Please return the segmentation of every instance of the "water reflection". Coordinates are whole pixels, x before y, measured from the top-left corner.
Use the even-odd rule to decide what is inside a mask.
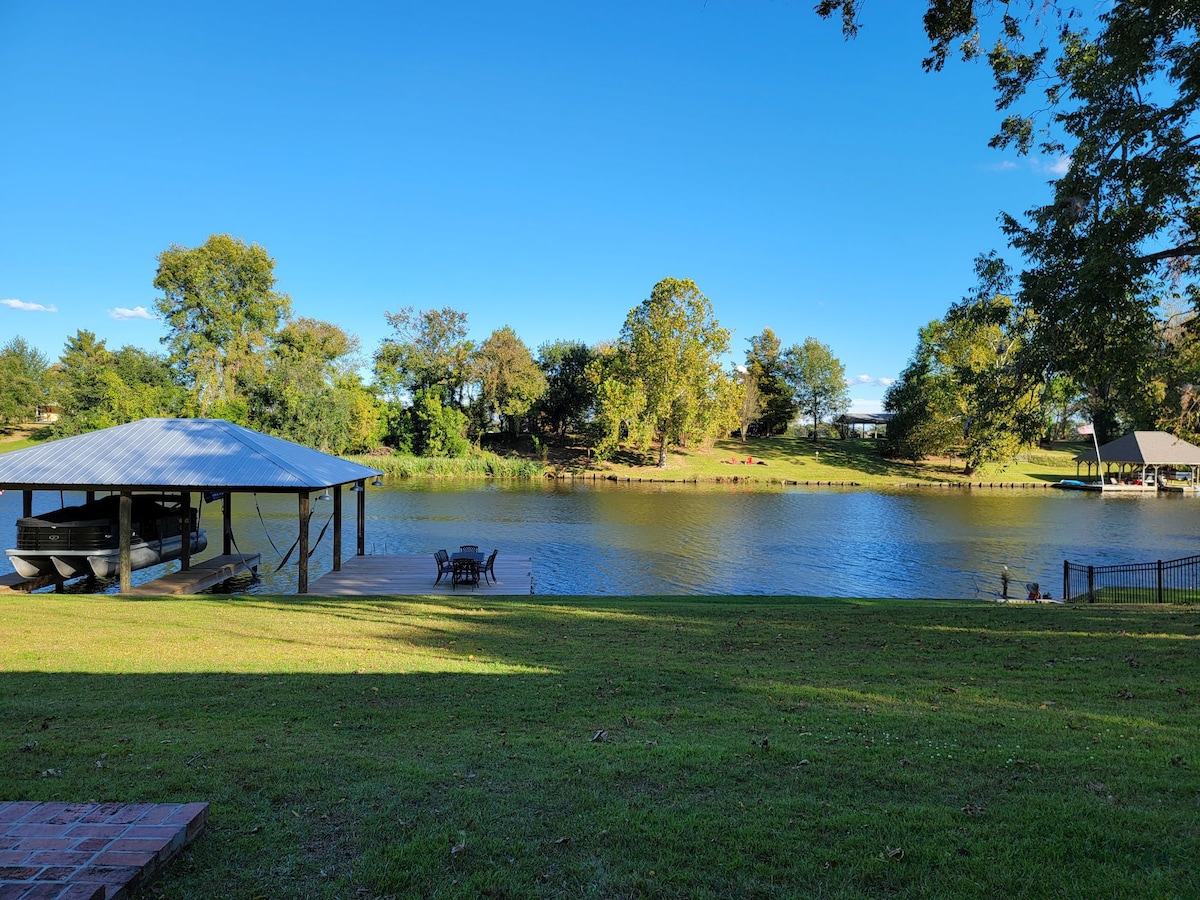
[[[858,489],[645,483],[539,482],[486,483],[406,480],[367,490],[366,551],[380,553],[428,553],[467,542],[534,559],[534,588],[538,594],[769,594],[959,598],[991,595],[999,589],[999,572],[1007,564],[1015,583],[1032,580],[1058,587],[1064,559],[1096,564],[1178,558],[1196,553],[1195,530],[1200,499],[1189,496],[1112,496],[1045,490]],[[234,527],[240,551],[263,553],[262,580],[250,592],[293,593],[296,585],[295,560],[273,572],[296,537],[297,502],[293,495],[237,495],[234,504]],[[0,497],[0,542],[13,547],[21,494],[10,492]],[[313,578],[330,569],[332,537],[327,533],[311,558]],[[346,493],[343,553],[353,553],[356,537],[352,494]],[[210,546],[219,547],[220,509],[205,506],[201,523],[210,530]],[[313,537],[332,515],[332,504],[314,502]],[[58,494],[37,494],[35,512],[59,506]],[[134,573],[139,582],[159,574],[156,569]],[[80,502],[82,496],[67,494],[65,503]],[[12,571],[4,558],[0,571]]]

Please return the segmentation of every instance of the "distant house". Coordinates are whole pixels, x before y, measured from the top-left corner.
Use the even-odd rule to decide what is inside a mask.
[[[877,437],[881,434],[886,432],[886,426],[893,417],[894,413],[846,413],[836,418],[833,423],[838,426],[843,439],[854,433],[854,429],[857,425],[861,437],[866,437],[868,425],[870,427],[872,436]]]
[[[55,404],[39,404],[36,409],[35,420],[38,423],[53,423],[59,420],[61,412],[61,408]]]

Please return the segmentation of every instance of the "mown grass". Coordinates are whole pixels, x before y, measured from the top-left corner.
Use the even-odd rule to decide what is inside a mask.
[[[210,829],[146,894],[170,898],[633,897],[1192,897],[1200,895],[1195,849],[1200,845],[1200,612],[1193,608],[1120,608],[764,598],[358,599],[201,598],[137,601],[106,597],[40,595],[0,599],[0,797],[33,800],[210,801]]]
[[[662,477],[680,477],[707,480],[736,478],[740,480],[852,482],[871,486],[900,482],[1053,482],[1076,475],[1074,458],[1083,444],[1067,443],[1026,453],[1007,464],[983,466],[970,476],[964,475],[962,459],[934,458],[918,462],[886,459],[880,455],[878,441],[855,438],[844,440],[822,439],[818,444],[794,434],[775,437],[717,441],[711,449],[687,450],[670,453],[666,470],[658,470]],[[644,476],[655,471],[653,467],[613,464],[606,467],[619,475]]]

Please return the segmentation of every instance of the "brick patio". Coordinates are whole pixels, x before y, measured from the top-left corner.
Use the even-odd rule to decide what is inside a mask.
[[[202,831],[208,814],[208,803],[169,804],[72,803],[0,800],[0,900],[125,900],[129,889],[141,885]]]

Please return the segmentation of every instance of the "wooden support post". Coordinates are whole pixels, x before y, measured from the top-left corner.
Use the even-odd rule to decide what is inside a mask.
[[[132,587],[131,545],[132,525],[132,495],[124,491],[119,494],[119,568],[119,589],[122,594],[128,593]]]
[[[342,485],[337,485],[334,489],[334,572],[342,572]]]
[[[181,515],[181,570],[185,571],[189,569],[191,565],[190,555],[191,551],[191,539],[193,520],[190,505],[190,492],[180,494],[179,500]]]
[[[299,506],[298,575],[297,590],[298,594],[307,594],[308,588],[309,527],[311,514],[310,497],[308,493],[299,493]]]
[[[32,508],[33,492],[29,490],[24,490],[22,493],[22,516],[27,518],[32,516]]]
[[[232,497],[230,492],[226,491],[223,496],[222,515],[222,532],[223,536],[222,553],[227,556],[232,554]]]
[[[360,489],[357,494],[357,556],[365,556],[365,506],[366,504],[365,479],[357,481],[357,485]]]

